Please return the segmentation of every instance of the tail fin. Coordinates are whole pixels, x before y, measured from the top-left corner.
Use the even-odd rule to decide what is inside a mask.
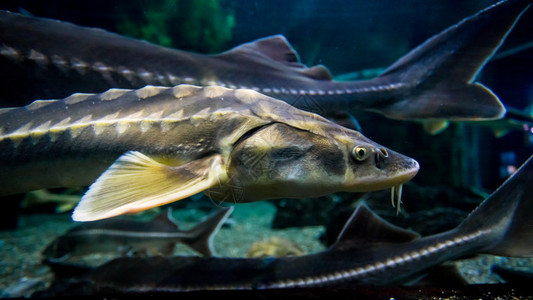
[[[192,234],[193,238],[189,240],[184,240],[189,246],[198,252],[206,256],[216,256],[212,246],[212,242],[213,238],[216,234],[225,221],[232,212],[234,208],[232,207],[227,207],[218,210],[212,214],[199,224],[193,228],[187,231]]]
[[[459,231],[467,232],[484,231],[490,231],[490,234],[495,237],[494,243],[485,248],[485,252],[491,254],[505,256],[528,257],[533,257],[533,219],[530,214],[533,210],[533,155],[513,175],[492,194],[475,210],[465,220],[458,228]]]
[[[390,83],[400,83],[411,87],[406,93],[400,96],[405,100],[393,104],[383,110],[384,114],[392,118],[401,119],[440,119],[461,121],[466,120],[492,119],[501,118],[505,113],[505,108],[496,95],[479,83],[472,83],[478,73],[499,47],[521,15],[527,8],[531,0],[511,0],[500,2],[487,8],[434,36],[401,58],[375,80],[384,80]]]

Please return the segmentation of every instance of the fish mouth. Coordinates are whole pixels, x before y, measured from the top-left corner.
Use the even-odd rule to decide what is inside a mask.
[[[389,175],[385,178],[380,178],[370,177],[366,179],[359,178],[359,181],[348,191],[357,192],[368,192],[389,189],[391,190],[391,201],[392,207],[396,209],[397,216],[401,212],[402,197],[403,185],[412,179],[419,171],[419,165],[416,160],[412,160],[404,164],[404,170],[393,175]]]
[[[401,189],[400,186],[411,180],[419,172],[419,163],[415,160],[411,160],[402,165],[401,171],[384,172],[380,174],[367,176],[358,178],[349,185],[346,191],[359,192],[366,192],[382,190],[396,187],[395,194],[401,193]]]

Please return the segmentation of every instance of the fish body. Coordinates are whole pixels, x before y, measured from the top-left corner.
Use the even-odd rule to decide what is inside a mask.
[[[310,288],[324,286],[390,285],[410,283],[428,273],[430,269],[447,261],[478,253],[487,253],[496,255],[529,257],[533,256],[531,228],[533,224],[529,214],[533,205],[532,192],[533,160],[531,157],[518,171],[493,193],[456,228],[442,233],[421,238],[417,233],[394,226],[383,220],[363,205],[358,207],[346,224],[335,243],[326,251],[302,256],[281,258],[231,258],[185,257],[119,258],[92,270],[85,278],[99,291],[126,293],[166,293],[196,290],[223,290],[301,288]]]
[[[199,253],[205,256],[211,256],[215,255],[212,244],[212,240],[226,219],[231,213],[234,207],[229,207],[218,210],[194,227],[188,230],[180,230],[176,221],[172,216],[172,212],[170,208],[153,219],[146,222],[124,219],[111,219],[85,223],[73,228],[50,243],[42,253],[48,259],[56,261],[64,261],[73,257],[79,257],[87,254],[117,252],[121,249],[124,253],[133,251],[139,255],[172,255],[176,244],[183,243],[189,246]]]
[[[478,72],[501,44],[524,10],[528,7],[530,0],[512,0],[500,2],[466,19],[436,35],[404,56],[378,76],[369,80],[340,82],[333,81],[326,67],[319,65],[308,68],[299,61],[298,55],[284,37],[280,35],[264,38],[216,55],[202,55],[162,47],[97,29],[85,28],[67,23],[4,12],[0,12],[0,65],[12,75],[3,82],[6,99],[46,99],[64,97],[75,92],[102,92],[110,88],[139,88],[146,85],[171,86],[185,83],[206,86],[214,85],[232,88],[248,88],[285,101],[297,107],[331,117],[342,113],[363,110],[378,112],[392,119],[419,120],[441,124],[433,128],[443,128],[442,122],[469,120],[496,119],[504,116],[505,108],[499,100],[489,89],[474,81]],[[32,83],[31,87],[13,89],[29,79]]]
[[[36,101],[25,107],[0,109],[0,194],[13,194],[41,188],[91,185],[74,212],[74,220],[94,220],[142,210],[181,199],[203,191],[213,199],[230,202],[247,202],[281,197],[296,198],[317,196],[339,191],[368,191],[400,186],[416,174],[419,167],[416,161],[386,148],[368,139],[360,133],[340,126],[318,115],[294,108],[286,103],[250,90],[182,85],[174,87],[158,87],[148,86],[138,90],[113,89],[101,94],[76,94],[61,100]]]

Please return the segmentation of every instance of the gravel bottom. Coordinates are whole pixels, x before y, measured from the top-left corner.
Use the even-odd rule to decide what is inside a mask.
[[[14,231],[0,231],[0,296],[7,297],[29,296],[35,291],[46,287],[53,281],[53,275],[48,267],[41,263],[42,258],[41,251],[57,237],[76,225],[70,218],[69,214],[57,215],[47,215],[34,214],[21,216],[18,229]],[[271,230],[270,225],[274,216],[275,207],[266,201],[246,204],[238,204],[228,222],[230,226],[224,226],[215,237],[213,243],[217,255],[228,257],[245,257],[249,247],[255,242],[267,239],[274,236],[287,239],[299,245],[305,253],[314,253],[325,249],[318,239],[325,230],[323,226],[318,226],[277,230]],[[469,259],[456,262],[461,272],[469,283],[497,283],[503,281],[496,275],[491,273],[490,269],[491,265],[500,265],[506,268],[531,272],[533,268],[533,259],[522,259],[498,257],[487,255],[482,255]],[[174,211],[174,216],[180,224],[180,228],[187,229],[194,225],[203,213],[196,211],[181,211]],[[175,255],[197,255],[194,251],[183,245],[176,245]],[[101,262],[111,259],[114,255],[96,255],[87,259]]]

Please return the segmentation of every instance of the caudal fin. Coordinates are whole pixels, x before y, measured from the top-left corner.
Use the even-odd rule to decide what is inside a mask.
[[[391,83],[400,83],[408,88],[400,97],[404,99],[380,110],[389,117],[399,119],[421,119],[454,120],[458,121],[471,120],[494,119],[501,118],[505,113],[505,108],[496,95],[483,85],[473,82],[478,72],[497,50],[522,14],[528,7],[532,0],[511,0],[500,2],[487,8],[434,36],[401,58],[374,80],[381,80]]]
[[[459,231],[466,232],[478,232],[483,231],[494,237],[493,243],[484,249],[484,252],[496,255],[522,257],[533,257],[533,219],[530,214],[533,210],[533,155],[518,170],[493,193],[475,210],[465,220],[458,228]]]
[[[212,240],[222,225],[232,212],[234,208],[232,207],[226,207],[220,209],[209,216],[203,221],[188,231],[194,237],[183,241],[186,243],[192,248],[205,256],[215,256],[212,244]]]

